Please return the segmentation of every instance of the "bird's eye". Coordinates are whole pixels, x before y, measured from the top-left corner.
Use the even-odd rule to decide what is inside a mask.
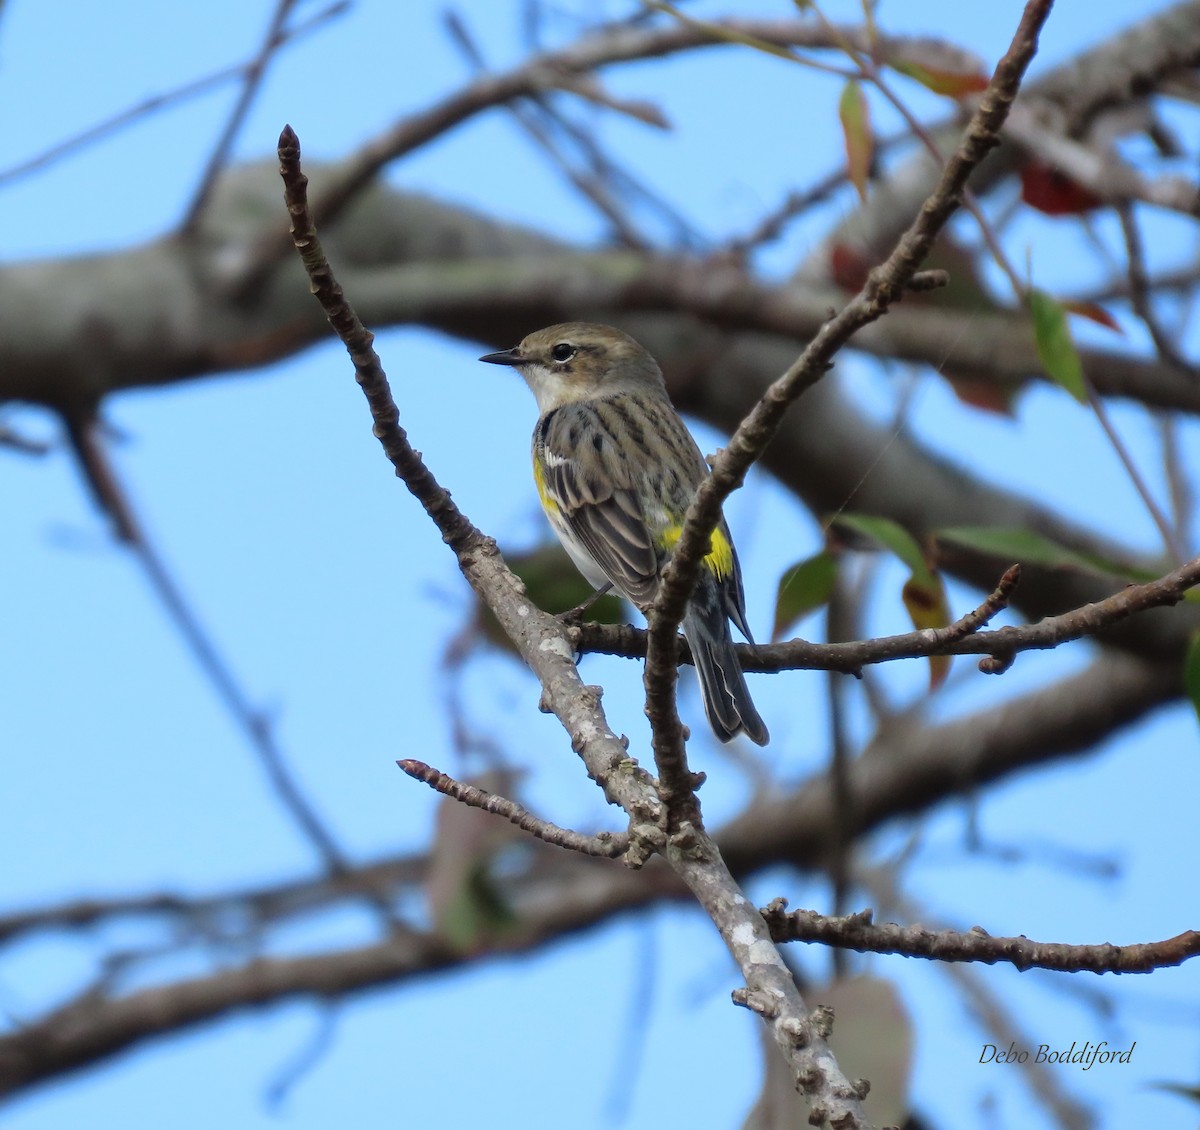
[[[565,362],[571,359],[576,353],[576,348],[571,344],[564,342],[560,342],[553,347],[551,351],[552,358],[557,362]]]

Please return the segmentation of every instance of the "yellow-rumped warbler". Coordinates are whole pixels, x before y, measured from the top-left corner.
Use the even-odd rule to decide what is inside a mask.
[[[577,322],[556,325],[530,334],[515,348],[482,356],[482,361],[516,367],[534,394],[541,413],[532,437],[533,472],[541,503],[558,537],[579,570],[597,588],[613,586],[643,612],[654,602],[663,565],[680,537],[687,509],[708,470],[700,451],[669,399],[661,371],[653,357],[628,335],[612,327]],[[751,700],[730,638],[730,618],[749,641],[739,563],[724,520],[717,527],[682,623],[699,675],[706,714],[719,740],[728,741],[741,731],[760,746],[768,743],[768,731]]]

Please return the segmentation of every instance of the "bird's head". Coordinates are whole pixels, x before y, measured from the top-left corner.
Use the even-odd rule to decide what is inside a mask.
[[[533,392],[541,414],[571,402],[648,389],[664,390],[662,374],[655,360],[640,344],[623,332],[610,326],[578,322],[553,325],[529,334],[515,348],[485,355],[480,361],[512,366],[520,372]]]

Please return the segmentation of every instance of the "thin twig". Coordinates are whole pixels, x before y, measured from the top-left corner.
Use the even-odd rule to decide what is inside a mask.
[[[931,131],[925,127],[893,89],[869,53],[862,52],[826,18],[819,5],[814,3],[812,7],[841,48],[856,65],[861,79],[874,85],[902,118],[913,135],[921,144],[940,168],[945,165],[945,156]],[[973,193],[964,186],[962,193],[962,205],[977,223],[988,250],[1018,296],[1024,292],[1019,277],[1006,256],[996,234],[992,228]]]
[[[532,606],[519,579],[506,566],[494,542],[474,526],[432,474],[399,423],[399,410],[373,343],[374,338],[351,307],[322,249],[308,202],[308,179],[301,170],[299,139],[290,126],[283,127],[277,146],[286,204],[291,219],[290,236],[309,277],[312,292],[347,351],[372,415],[374,434],[395,471],[434,522],[472,588],[488,606],[543,686],[543,699],[572,737],[574,748],[610,801],[621,806],[642,829],[625,862],[636,866],[655,851],[661,807],[648,776],[628,754],[627,742],[611,731],[600,705],[601,689],[582,684],[562,623]]]
[[[849,180],[849,167],[843,164],[820,179],[802,192],[790,192],[777,207],[767,212],[746,234],[729,239],[717,251],[718,255],[725,254],[740,258],[757,249],[780,238],[786,225],[812,207],[822,202]],[[875,140],[875,152],[881,154],[908,139],[912,133],[906,129]]]
[[[559,718],[594,780],[631,815],[630,844],[624,862],[637,867],[653,852],[661,852],[715,925],[747,984],[734,998],[760,1015],[792,1071],[798,1087],[811,1101],[813,1113],[846,1130],[865,1126],[860,1092],[842,1072],[827,1042],[827,1026],[814,1023],[789,967],[769,939],[764,921],[747,900],[714,844],[699,825],[675,827],[667,837],[665,807],[651,780],[627,753],[627,745],[610,730],[599,705],[601,689],[582,685],[562,625],[529,603],[522,585],[504,565],[494,545],[471,525],[423,464],[398,423],[398,411],[368,332],[347,302],[321,249],[307,204],[307,179],[301,171],[299,141],[289,126],[280,135],[278,152],[294,244],[302,259],[314,293],[349,352],[375,421],[374,431],[397,472],[424,506],[455,553],[464,575],[487,602],[543,686],[543,699]]]
[[[297,996],[342,1000],[356,992],[462,967],[480,958],[449,947],[442,938],[413,931],[377,944],[285,958],[264,956],[256,944],[236,951],[237,962],[204,974],[105,997],[76,998],[0,1039],[0,1094],[14,1094],[123,1053],[145,1041],[241,1011],[267,1008]],[[1043,688],[1014,701],[929,730],[891,734],[855,766],[865,832],[903,814],[926,810],[936,801],[1092,747],[1099,738],[1143,718],[1151,707],[1176,695],[1168,668],[1147,666],[1119,656],[1103,656],[1063,685]],[[643,908],[659,897],[684,897],[681,889],[604,867],[601,887],[576,881],[582,867],[595,867],[583,858],[562,857],[568,869],[562,885],[547,890],[535,881],[528,902],[518,902],[524,931],[490,944],[493,951],[526,954],[620,912]],[[757,805],[726,828],[722,850],[742,875],[783,860],[796,867],[817,868],[828,839],[829,785],[822,774],[800,788]],[[427,861],[412,857],[376,863],[342,879],[305,880],[256,893],[249,928],[266,907],[293,913],[363,886],[387,891],[423,880]],[[242,909],[217,896],[183,904],[178,912],[182,922],[212,911],[226,921]],[[52,926],[61,923],[69,907],[21,916]],[[751,903],[748,908],[770,947],[765,921]],[[960,752],[968,743],[974,754],[966,766]],[[944,967],[951,976],[968,966]]]
[[[1115,210],[1120,221],[1127,254],[1126,274],[1130,305],[1147,330],[1161,360],[1194,380],[1200,379],[1200,368],[1185,357],[1158,320],[1150,301],[1148,281],[1143,245],[1133,206],[1126,202],[1115,205]]]
[[[951,624],[941,628],[926,629],[925,633],[932,637],[935,647],[946,647],[979,632],[1001,611],[1007,607],[1021,577],[1021,566],[1015,563],[1003,573],[995,588],[981,604]]]
[[[1186,559],[1186,554],[1177,534],[1161,508],[1112,422],[1105,403],[1085,376],[1084,383],[1089,405],[1158,531],[1171,558],[1177,564],[1182,564]]]
[[[562,116],[555,114],[547,96],[531,96],[532,107],[516,100],[507,103],[505,107],[528,136],[559,170],[568,181],[604,218],[612,227],[619,244],[625,247],[646,250],[650,245],[647,239],[638,232],[632,220],[615,198],[604,178],[586,175],[575,168],[557,143],[538,113],[555,125],[562,126]],[[445,22],[455,42],[478,72],[486,72],[488,68],[482,54],[462,19],[454,11],[445,15]]]
[[[664,0],[643,0],[645,6],[671,16],[683,26],[710,37],[713,41],[748,47],[766,54],[805,66],[817,71],[845,78],[854,77],[852,72],[844,68],[824,63],[798,55],[787,46],[738,27],[729,22],[704,20],[684,12]]]
[[[233,145],[261,85],[269,62],[284,40],[284,25],[297,0],[278,0],[268,28],[258,53],[244,70],[241,92],[205,168],[179,229],[181,235],[187,237],[194,232],[219,176],[229,160]]]
[[[831,799],[834,815],[831,825],[832,836],[829,847],[829,873],[832,889],[831,907],[834,915],[845,913],[850,895],[852,859],[854,843],[853,829],[857,823],[853,811],[855,802],[851,781],[850,764],[852,757],[846,715],[846,682],[838,672],[826,673],[825,682],[829,716],[830,752],[828,775],[831,783]],[[856,635],[856,608],[845,582],[839,577],[827,606],[826,623],[826,638],[829,643],[841,642]],[[833,974],[836,980],[848,975],[845,950],[835,949],[833,955]]]
[[[1107,598],[1031,624],[958,634],[969,625],[981,625],[997,594],[990,595],[981,606],[946,628],[921,630],[846,644],[819,644],[798,639],[776,644],[736,646],[740,664],[746,672],[773,672],[792,669],[837,670],[856,675],[862,666],[903,658],[923,658],[933,654],[982,654],[1009,659],[1023,651],[1052,649],[1064,643],[1096,635],[1131,616],[1153,608],[1178,604],[1188,590],[1200,584],[1200,556],[1154,581],[1128,585]],[[643,659],[648,651],[648,632],[628,625],[584,624],[571,629],[571,637],[576,650]],[[690,653],[683,649],[681,659],[690,663]]]
[[[266,886],[233,888],[215,895],[189,897],[169,890],[140,895],[82,899],[16,911],[0,916],[0,945],[34,933],[49,931],[87,930],[121,918],[168,918],[176,937],[186,937],[190,930],[207,937],[219,932],[212,923],[236,923],[236,930],[252,934],[268,926],[326,910],[331,906],[364,896],[391,897],[398,891],[411,890],[427,879],[429,860],[424,856],[392,856],[357,865],[340,874],[327,872]]]
[[[198,96],[246,74],[255,61],[250,60],[217,71],[184,84],[174,90],[151,97],[54,145],[38,154],[0,172],[0,185],[30,174],[78,152],[87,146],[104,139],[122,128],[156,112]],[[349,8],[349,0],[339,0],[283,33],[277,46],[293,43]]]
[[[944,963],[934,967],[961,995],[964,1003],[984,1029],[991,1034],[1000,1047],[1007,1048],[1014,1043],[1019,1049],[1032,1046],[1025,1018],[1017,1007],[1008,1004],[1003,993],[993,986],[994,978],[987,978],[981,969],[962,963]],[[1017,1066],[1030,1090],[1043,1104],[1051,1118],[1051,1124],[1063,1130],[1095,1130],[1096,1115],[1077,1101],[1059,1078],[1059,1073],[1038,1066],[1031,1057]],[[879,868],[861,869],[856,878],[890,914],[912,921],[930,921],[930,910],[901,895],[897,889],[894,875]]]
[[[486,790],[457,780],[419,760],[403,759],[396,762],[405,773],[442,794],[467,805],[498,815],[537,838],[551,844],[589,856],[614,859],[624,854],[630,845],[628,833],[603,833],[593,836],[566,829],[538,817],[517,802]]]
[[[1162,450],[1162,462],[1170,499],[1172,526],[1182,547],[1190,553],[1193,542],[1193,523],[1195,519],[1195,493],[1184,462],[1179,440],[1179,421],[1165,413],[1155,413]]]
[[[1192,294],[1200,282],[1200,265],[1193,262],[1146,277],[1147,295],[1175,292]],[[1123,273],[1120,277],[1088,290],[1070,293],[1066,296],[1073,301],[1087,303],[1098,303],[1116,299],[1130,299],[1132,289],[1127,273]]]
[[[0,423],[0,447],[8,449],[26,455],[43,456],[49,454],[53,449],[53,445],[47,441],[36,440],[21,434],[6,424]]]
[[[945,164],[937,186],[884,264],[874,269],[860,293],[823,326],[790,369],[771,386],[714,460],[712,474],[704,481],[689,509],[683,532],[666,567],[649,618],[645,675],[647,710],[652,719],[655,758],[665,802],[678,805],[678,819],[693,819],[698,807],[691,786],[675,699],[677,630],[726,497],[741,484],[750,466],[757,460],[775,434],[790,403],[826,372],[835,353],[862,327],[880,318],[902,295],[938,235],[957,208],[969,176],[999,140],[999,133],[1026,69],[1036,51],[1038,33],[1052,6],[1052,0],[1029,0],[1012,43],[980,99],[956,151]]]
[[[486,110],[511,101],[556,90],[574,92],[580,78],[603,66],[636,61],[712,46],[714,40],[708,30],[677,23],[665,26],[639,26],[627,20],[597,28],[572,45],[531,58],[513,70],[481,77],[438,102],[395,123],[333,171],[319,197],[313,201],[310,209],[314,224],[322,228],[331,225],[388,164],[411,153]],[[828,34],[810,21],[730,19],[715,24],[735,36],[743,34],[777,45],[830,47]],[[254,293],[291,249],[291,241],[272,230],[252,249],[240,279],[231,289],[235,298]],[[897,51],[904,39],[891,39]]]
[[[150,542],[134,510],[132,502],[103,443],[95,417],[66,417],[67,431],[87,483],[102,511],[112,520],[115,536],[133,552],[187,647],[227,711],[248,740],[280,801],[331,871],[342,872],[348,867],[345,855],[292,774],[267,718],[253,706],[223,656],[184,596],[182,590]]]
[[[1175,563],[1182,563],[1184,555],[1163,514],[1099,399],[1089,387],[1089,402],[1112,448],[1160,533]],[[880,69],[869,55],[856,50],[853,44],[830,24],[818,6],[813,4],[818,16],[859,69],[863,80],[872,83],[902,117],[914,134],[936,162],[943,163],[944,157],[935,139],[892,89]],[[997,235],[972,192],[964,186],[962,192],[962,205],[974,218],[991,257],[1006,277],[1015,296],[1023,303],[1028,302],[1028,289],[1005,253]],[[1122,223],[1126,226],[1126,216],[1122,212]],[[1127,225],[1126,238],[1131,236]]]
[[[993,937],[977,927],[966,933],[890,923],[875,925],[871,910],[831,918],[803,908],[788,913],[786,899],[778,898],[762,910],[776,942],[800,941],[824,943],[861,952],[886,953],[947,962],[1007,963],[1022,971],[1036,968],[1061,972],[1144,973],[1178,965],[1200,954],[1200,931],[1190,930],[1161,941],[1126,945],[1045,943],[1022,937]]]

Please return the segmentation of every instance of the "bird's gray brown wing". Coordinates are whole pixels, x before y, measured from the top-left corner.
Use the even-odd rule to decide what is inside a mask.
[[[638,502],[626,456],[614,442],[601,417],[586,402],[555,409],[542,418],[534,435],[534,460],[540,463],[544,493],[557,509],[557,514],[615,587],[641,607],[653,600],[658,584],[659,554]]]

